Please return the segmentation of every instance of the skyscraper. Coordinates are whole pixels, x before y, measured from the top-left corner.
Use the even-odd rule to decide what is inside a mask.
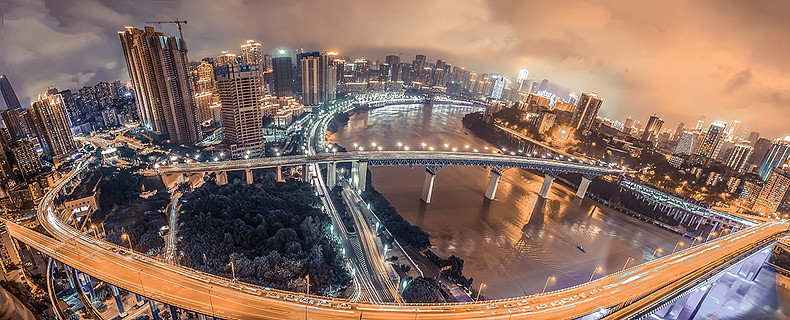
[[[2,111],[2,118],[6,128],[7,128],[12,142],[18,140],[32,137],[32,132],[31,132],[26,114],[29,111],[21,108],[13,108]]]
[[[540,84],[538,91],[546,91],[549,81],[548,79],[543,79]]]
[[[775,168],[770,171],[760,192],[755,201],[753,208],[754,211],[763,214],[768,214],[776,212],[782,201],[786,196],[790,187],[790,173],[788,170],[787,165]]]
[[[727,129],[727,133],[726,137],[729,138],[733,138],[737,135],[739,134],[738,128],[739,130],[741,122],[742,121],[736,120],[732,120],[728,126]]]
[[[257,64],[232,63],[227,65],[217,67],[215,71],[217,91],[221,105],[221,113],[226,143],[230,146],[232,158],[255,157],[262,155],[264,142],[263,133],[263,113],[261,109],[262,94],[261,89],[261,66]]]
[[[517,80],[518,86],[518,91],[522,91],[526,89],[526,83],[528,79],[529,74],[529,70],[525,69],[520,69],[519,72]]]
[[[246,43],[241,46],[241,52],[242,62],[248,64],[260,64],[263,68],[263,56],[261,50],[261,44],[253,40],[247,40]]]
[[[721,147],[721,142],[723,139],[725,133],[726,123],[721,121],[714,121],[710,126],[706,134],[702,139],[704,139],[698,145],[694,153],[695,154],[700,156],[709,160],[717,157]]]
[[[446,60],[442,59],[438,59],[436,63],[433,70],[432,77],[432,85],[435,86],[444,86],[444,80],[445,72]]]
[[[190,77],[195,104],[195,118],[198,123],[203,123],[210,120],[221,122],[221,119],[215,119],[211,107],[219,102],[215,93],[216,85],[213,66],[209,63],[205,61],[201,61],[198,63],[190,63]]]
[[[753,144],[754,150],[752,156],[748,161],[748,164],[757,166],[761,165],[769,150],[771,148],[772,142],[771,140],[764,138],[758,138],[755,144]]]
[[[401,81],[401,76],[400,57],[397,55],[387,55],[385,59],[387,64],[389,65],[389,75],[388,80],[393,81]]]
[[[301,85],[302,103],[307,106],[313,106],[318,105],[321,101],[322,88],[325,75],[321,72],[325,68],[321,54],[315,51],[315,55],[303,56],[300,61],[301,67],[302,82]]]
[[[771,145],[764,159],[761,164],[758,174],[763,180],[766,180],[768,176],[774,168],[776,168],[790,157],[790,136],[775,139]]]
[[[752,132],[751,131],[748,137],[748,141],[754,146],[760,137],[760,133],[755,131]]]
[[[16,166],[23,178],[27,178],[36,175],[42,168],[42,163],[35,149],[35,145],[31,140],[26,138],[26,139],[19,140],[13,143],[10,148],[15,161]]]
[[[656,116],[651,116],[648,121],[647,125],[641,137],[641,140],[652,142],[656,142],[662,126],[664,122],[662,119]]]
[[[0,77],[0,94],[2,94],[5,104],[5,108],[10,109],[21,109],[22,107],[6,75],[2,74]]]
[[[272,59],[273,67],[274,90],[274,94],[279,97],[293,97],[293,68],[291,58],[287,56],[283,56],[281,57],[276,57]]]
[[[50,155],[57,161],[68,156],[76,147],[71,131],[69,127],[64,104],[59,94],[51,95],[44,94],[39,96],[37,101],[34,102],[31,109],[29,110],[31,122],[31,131],[36,135],[46,154]]]
[[[152,26],[141,30],[127,26],[125,31],[119,31],[120,40],[122,45],[130,77],[135,89],[141,119],[143,124],[155,133],[162,135],[167,134],[172,142],[188,144],[197,142],[201,137],[195,118],[195,107],[189,81],[187,49],[184,41],[178,37],[166,36],[160,32],[156,32]]]
[[[603,101],[597,94],[596,92],[585,92],[580,95],[572,120],[574,127],[578,130],[590,130],[596,118]]]
[[[235,63],[237,59],[237,55],[228,51],[222,51],[220,55],[216,58],[217,63],[216,64],[217,66],[221,66],[233,63]]]
[[[692,154],[693,148],[697,141],[700,135],[698,131],[688,132],[690,131],[683,131],[678,139],[678,143],[674,151],[674,154],[683,154],[687,155]]]
[[[736,144],[726,163],[726,166],[733,170],[743,173],[746,166],[747,162],[753,151],[753,149],[748,142],[741,142]]]
[[[502,94],[504,90],[507,83],[507,78],[500,76],[496,75],[496,76],[492,75],[493,80],[494,78],[493,89],[491,94],[491,98],[496,99],[500,99],[502,98]]]
[[[684,122],[680,122],[676,129],[675,134],[674,132],[673,140],[676,141],[680,138],[681,134],[683,133],[685,129],[685,125]]]

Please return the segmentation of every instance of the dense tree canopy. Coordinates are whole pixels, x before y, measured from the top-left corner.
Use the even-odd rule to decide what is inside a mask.
[[[237,278],[243,281],[293,291],[306,291],[305,276],[309,274],[311,292],[329,296],[336,296],[350,284],[350,277],[346,270],[337,245],[331,238],[329,217],[319,209],[320,203],[309,183],[290,180],[281,184],[265,179],[261,187],[244,185],[237,181],[223,186],[207,183],[186,196],[179,219],[180,251],[185,254],[181,259],[182,264],[207,272],[228,277],[232,276],[230,262],[234,264]]]
[[[402,294],[404,301],[411,303],[431,303],[444,302],[445,300],[441,292],[441,290],[435,278],[418,277],[410,281],[407,285]]]

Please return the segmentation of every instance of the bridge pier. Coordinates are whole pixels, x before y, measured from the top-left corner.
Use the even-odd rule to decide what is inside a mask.
[[[169,309],[171,314],[171,319],[174,320],[179,320],[179,319],[176,313],[176,307],[171,305],[169,305]]]
[[[246,169],[245,171],[246,183],[249,184],[253,184],[253,178],[252,169]]]
[[[306,164],[305,164],[301,167],[302,171],[302,181],[305,182],[309,180],[310,179],[309,174],[309,166]]]
[[[139,294],[135,294],[136,298],[136,305],[139,307],[143,305],[144,304],[144,300]]]
[[[695,230],[698,230],[700,226],[704,219],[699,219],[699,220],[696,226]]]
[[[583,175],[578,189],[577,190],[576,196],[579,198],[583,199],[585,197],[586,193],[587,190],[591,181],[592,180],[584,176]]]
[[[119,311],[119,315],[122,319],[123,318],[127,316],[127,313],[124,308],[120,294],[118,288],[112,285],[108,284],[110,287],[116,302]]]
[[[199,320],[207,320],[206,316],[202,314],[198,314],[198,316]]]
[[[64,269],[66,273],[70,286],[70,288],[75,289],[75,280],[72,275],[71,268],[67,265],[64,264]]]
[[[545,173],[544,177],[544,181],[541,187],[539,192],[539,196],[543,198],[547,198],[551,188],[553,182],[555,178],[552,174],[548,173]]]
[[[490,176],[485,195],[485,197],[489,199],[490,200],[494,200],[496,195],[498,184],[501,178],[501,173],[497,170],[492,169],[491,171],[490,169]]]
[[[358,174],[357,183],[357,189],[361,191],[365,191],[366,185],[367,171],[367,167],[368,163],[367,160],[360,160],[359,162],[358,160],[357,171],[357,176]]]
[[[327,184],[328,188],[332,188],[336,185],[337,173],[336,162],[332,161],[334,162],[329,162],[327,166]]]
[[[228,171],[218,171],[216,174],[216,181],[218,185],[224,185],[228,183],[227,172]]]
[[[156,303],[153,299],[149,299],[149,305],[153,320],[161,320],[159,313],[159,311],[156,305]]]
[[[92,282],[89,275],[86,274],[81,272],[78,272],[78,277],[83,287],[88,289],[87,292],[92,300],[95,295],[95,294]]]
[[[422,193],[421,199],[426,203],[431,203],[432,194],[436,173],[426,168],[425,171],[425,178]]]
[[[276,172],[275,179],[276,177],[276,182],[284,182],[282,171],[282,166],[277,166],[276,168]]]

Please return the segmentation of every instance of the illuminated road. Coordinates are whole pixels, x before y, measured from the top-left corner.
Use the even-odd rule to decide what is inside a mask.
[[[158,301],[196,312],[225,319],[305,319],[305,314],[311,319],[382,319],[487,319],[491,318],[540,319],[570,318],[608,308],[672,285],[684,277],[712,269],[734,256],[744,253],[786,231],[788,223],[767,223],[698,245],[692,248],[574,287],[538,295],[473,303],[427,304],[389,304],[357,303],[262,288],[248,284],[232,283],[227,279],[208,275],[183,267],[172,265],[82,234],[60,221],[51,206],[52,200],[62,186],[85,167],[85,162],[80,162],[75,169],[48,192],[38,209],[41,224],[55,239],[37,233],[9,222],[8,229],[12,236],[48,255],[98,279]]]

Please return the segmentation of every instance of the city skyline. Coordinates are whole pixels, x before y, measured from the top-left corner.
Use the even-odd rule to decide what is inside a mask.
[[[23,3],[12,1],[3,4],[4,22],[0,35],[3,56],[0,60],[0,72],[8,74],[25,106],[49,86],[76,88],[86,84],[127,78],[113,35],[121,25],[143,26],[145,22],[178,17],[195,21],[183,28],[191,57],[215,56],[223,50],[238,51],[239,44],[249,38],[262,42],[264,53],[283,47],[293,50],[338,50],[344,55],[384,61],[386,55],[402,52],[401,61],[410,61],[414,54],[423,54],[477,71],[505,74],[513,83],[520,68],[528,69],[533,82],[548,78],[550,85],[562,84],[567,90],[579,93],[590,90],[599,92],[607,100],[600,116],[616,119],[646,119],[655,112],[670,125],[704,115],[711,120],[741,120],[743,127],[773,137],[788,135],[780,120],[762,120],[787,118],[788,112],[781,107],[788,100],[782,92],[785,86],[779,61],[783,47],[777,48],[770,40],[749,39],[747,30],[735,30],[720,23],[702,31],[689,32],[689,25],[702,24],[735,10],[741,12],[737,20],[754,24],[763,34],[783,31],[773,18],[764,18],[762,11],[782,12],[786,11],[752,5],[744,11],[725,3],[714,10],[705,4],[667,3],[654,10],[643,10],[611,3],[598,6],[569,3],[488,4],[484,3],[453,5],[435,2],[420,6],[404,3],[385,15],[368,15],[367,4],[326,8],[336,19],[313,17],[304,8],[319,8],[320,3],[270,4],[269,10],[232,10],[233,4],[222,9],[211,3],[141,3],[115,2],[103,4],[77,1],[67,7],[57,3]],[[258,12],[267,18],[256,24],[248,19],[232,19],[223,24],[204,24],[207,14],[230,14],[230,10],[239,15]],[[704,11],[707,15],[684,21],[655,21],[646,17],[670,10],[690,15]],[[283,19],[268,12],[291,12],[287,19],[301,23],[284,31],[272,31]],[[422,19],[433,9],[444,9],[448,14]],[[365,25],[377,39],[359,33],[355,25]],[[552,22],[534,26],[558,11],[562,8],[564,14],[552,18]],[[513,19],[508,12],[522,12],[532,19]],[[178,30],[173,26],[162,26],[161,31],[172,35]],[[31,35],[46,46],[37,46],[21,34]],[[585,14],[599,19],[573,19]],[[401,24],[407,18],[419,23]],[[318,28],[318,24],[332,25],[332,28]],[[772,50],[757,50],[769,44]],[[677,38],[671,35],[677,30],[682,30]],[[69,58],[70,64],[57,63]],[[761,113],[748,112],[760,107]],[[25,28],[26,33],[14,32]]]

